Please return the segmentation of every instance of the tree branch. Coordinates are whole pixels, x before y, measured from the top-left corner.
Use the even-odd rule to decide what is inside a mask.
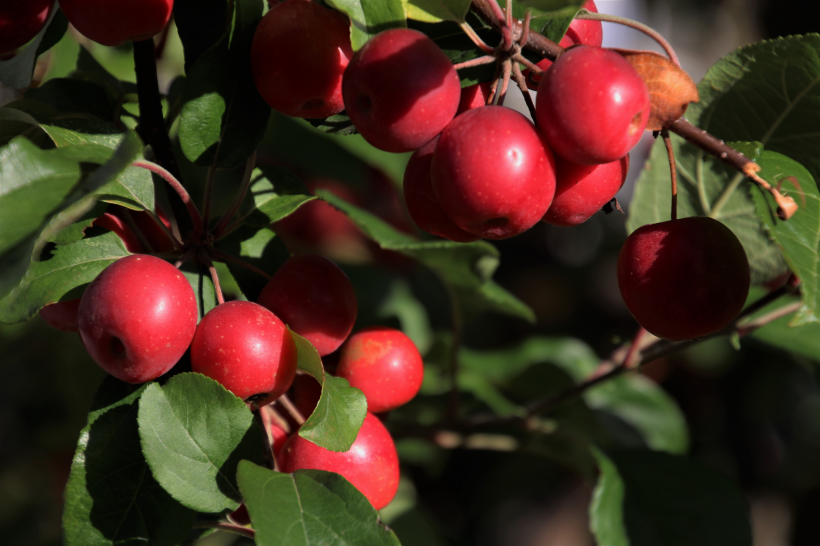
[[[135,67],[140,115],[137,131],[145,143],[151,147],[158,164],[171,173],[176,180],[180,180],[181,176],[164,120],[157,76],[155,51],[153,39],[133,42]],[[193,227],[189,219],[184,213],[181,201],[176,198],[176,194],[170,194],[169,199],[181,233],[184,239]]]

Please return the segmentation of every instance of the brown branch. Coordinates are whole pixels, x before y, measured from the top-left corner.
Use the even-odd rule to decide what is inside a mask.
[[[163,115],[157,75],[155,49],[153,39],[133,42],[133,50],[140,115],[137,130],[144,142],[151,147],[158,164],[172,174],[175,179],[181,180],[180,173]],[[181,202],[172,194],[169,199],[181,233],[185,236],[190,232],[193,226],[183,212]]]

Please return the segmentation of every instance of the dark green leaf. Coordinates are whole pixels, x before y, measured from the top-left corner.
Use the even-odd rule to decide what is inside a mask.
[[[185,57],[185,69],[188,73],[196,61],[209,49],[216,44],[227,30],[229,25],[227,0],[175,0],[173,8],[174,14],[174,20],[178,28],[179,35],[183,45]]]
[[[6,145],[9,141],[25,132],[32,133],[38,126],[37,120],[29,114],[20,110],[13,108],[0,108],[0,146]]]
[[[436,23],[445,20],[460,22],[464,22],[466,14],[470,6],[470,0],[403,0],[405,7],[407,18],[430,23]]]
[[[199,512],[214,513],[236,509],[242,500],[235,481],[237,465],[242,458],[261,463],[263,449],[261,432],[254,423],[253,416],[243,401],[228,391],[217,382],[200,374],[184,373],[173,377],[162,387],[155,383],[148,386],[140,400],[138,418],[142,450],[155,479],[173,497],[183,505]]]
[[[397,230],[373,215],[323,190],[319,190],[317,194],[349,216],[354,223],[383,249],[396,251],[418,260],[438,274],[444,283],[452,287],[459,295],[459,302],[476,306],[480,309],[489,309],[505,313],[528,320],[534,320],[534,315],[528,307],[490,279],[498,264],[498,251],[491,245],[484,241],[466,244],[443,240],[421,242]]]
[[[252,176],[248,199],[240,211],[241,215],[240,220],[259,227],[266,226],[278,221],[291,214],[303,204],[314,199],[303,183],[289,170],[283,167],[275,165],[268,165],[254,170]]]
[[[358,130],[354,127],[352,122],[345,112],[322,119],[311,119],[307,120],[312,126],[324,132],[337,135],[345,135],[358,134]]]
[[[315,348],[305,339],[291,331],[298,350],[298,368],[315,378],[322,386],[321,396],[315,410],[299,430],[300,436],[330,451],[343,452],[349,450],[356,438],[367,413],[366,399],[361,391],[350,386],[345,379],[331,376],[324,373],[321,359]]]
[[[329,5],[348,15],[351,20],[351,43],[354,51],[359,49],[371,38],[380,32],[392,28],[406,27],[406,17],[402,0],[326,0]]]
[[[569,10],[576,10],[583,4],[585,0],[516,0],[519,5],[525,8],[531,8],[545,12],[553,12],[566,9]]]
[[[202,319],[207,312],[214,308],[218,303],[214,286],[207,268],[201,268],[191,262],[187,262],[180,267],[180,270],[192,286],[196,299],[198,310],[198,322]]]
[[[114,107],[105,89],[96,83],[66,78],[51,79],[39,87],[26,90],[24,98],[44,103],[63,113],[82,114],[89,114],[103,120],[114,120]]]
[[[690,121],[725,141],[760,142],[767,150],[782,153],[806,167],[817,182],[820,175],[820,156],[816,152],[820,143],[820,134],[816,130],[820,117],[815,105],[820,95],[820,35],[813,34],[765,41],[741,48],[717,62],[699,84],[700,102],[690,105],[687,116]],[[785,270],[785,264],[775,244],[766,239],[755,213],[749,191],[737,191],[739,185],[751,183],[711,159],[704,162],[705,153],[675,139],[679,174],[679,197],[681,216],[711,214],[731,228],[743,243],[752,266],[753,282],[760,283],[769,280]],[[657,146],[652,155],[649,168],[639,181],[630,213],[630,231],[643,224],[669,219],[668,166],[663,146]],[[725,205],[714,210],[722,195],[726,195]]]
[[[252,79],[250,68],[250,44],[262,12],[262,0],[236,0],[236,22],[232,40],[229,45],[230,36],[226,34],[194,63],[186,78],[183,93],[184,105],[180,115],[179,136],[182,149],[187,158],[199,166],[209,165],[215,161],[218,167],[226,169],[236,167],[248,158],[262,139],[270,113],[270,108],[260,96]]]
[[[244,461],[239,464],[238,482],[256,532],[255,541],[258,546],[317,546],[321,544],[331,544],[341,546],[365,545],[370,546],[401,546],[394,533],[380,523],[378,514],[366,498],[341,475],[317,470],[300,470],[292,474],[281,474]]]
[[[591,527],[599,546],[689,546],[693,544],[707,544],[711,546],[751,546],[752,541],[748,507],[741,491],[723,474],[691,458],[650,451],[631,451],[610,454],[596,453],[601,473],[590,509]]]
[[[115,234],[110,232],[100,236],[86,238],[72,244],[56,246],[48,258],[42,261],[34,261],[20,284],[3,300],[0,309],[0,322],[10,324],[28,320],[47,304],[57,302],[71,290],[89,283],[110,264],[122,257],[129,255],[121,239]]]
[[[29,45],[9,60],[0,61],[0,83],[14,89],[24,89],[31,84],[37,57],[55,44],[60,39],[67,29],[67,20],[60,10],[55,7],[48,22]]]
[[[80,179],[80,168],[76,161],[69,159],[59,150],[42,150],[24,138],[18,137],[0,149],[0,255],[19,243],[37,229],[54,209],[61,203]]]
[[[94,221],[105,213],[107,206],[104,202],[100,202],[96,204],[72,224],[64,228],[47,240],[58,245],[67,245],[79,241],[84,237],[86,229],[90,227]]]
[[[290,253],[279,237],[268,227],[256,228],[247,225],[243,225],[218,242],[217,248],[254,266],[271,275],[290,257]],[[227,262],[227,266],[237,282],[242,292],[249,301],[256,301],[260,292],[268,282],[266,278],[259,274],[233,262]]]
[[[787,221],[781,221],[775,213],[777,207],[771,194],[763,191],[756,185],[749,186],[757,212],[769,234],[781,250],[790,268],[801,280],[801,293],[805,304],[815,316],[820,317],[820,226],[820,193],[813,177],[803,166],[781,154],[765,150],[756,161],[763,168],[758,175],[774,186],[781,185],[782,192],[793,197],[800,207],[792,218]]]
[[[142,454],[137,423],[137,401],[147,387],[136,385],[129,385],[108,377],[101,386],[93,402],[87,425],[81,432],[65,494],[63,517],[63,537],[65,546],[109,546],[126,544],[147,543],[158,546],[174,546],[185,538],[192,526],[195,514],[174,500],[154,480]]]

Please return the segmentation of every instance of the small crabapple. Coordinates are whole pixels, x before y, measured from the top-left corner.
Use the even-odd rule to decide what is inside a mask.
[[[368,412],[356,439],[350,449],[345,452],[333,452],[319,446],[295,434],[291,435],[277,458],[282,471],[290,473],[302,469],[315,469],[335,472],[342,475],[363,494],[377,510],[384,508],[394,497],[398,488],[399,478],[399,467],[396,447],[390,434],[378,418]]]
[[[170,20],[174,2],[170,0],[118,0],[114,2],[110,0],[60,0],[60,6],[70,23],[86,38],[106,46],[117,46],[129,41],[147,40],[160,32]]]
[[[580,165],[572,163],[556,155],[556,190],[553,202],[542,220],[549,224],[566,227],[580,224],[586,221],[612,199],[625,182],[629,167],[629,155],[619,160],[599,165]]]
[[[264,287],[257,300],[259,304],[271,311],[294,331],[312,343],[321,357],[336,350],[350,334],[357,315],[357,304],[354,290],[348,278],[338,266],[328,259],[318,255],[302,255],[290,258],[282,265]]]
[[[370,39],[352,58],[344,74],[342,89],[346,111],[355,126],[366,140],[375,147],[388,152],[405,152],[415,150],[435,137],[454,117],[459,104],[461,89],[458,76],[449,58],[430,38],[420,32],[405,28],[393,28],[382,32]]]
[[[431,170],[434,151],[438,141],[437,137],[420,148],[411,156],[406,167],[404,176],[403,189],[406,205],[411,217],[418,227],[427,232],[454,241],[463,243],[477,241],[479,237],[462,229],[445,213],[433,188]]]
[[[744,305],[750,287],[750,272],[748,260],[742,245],[732,231],[720,222],[708,217],[691,217],[642,226],[629,235],[620,252],[617,267],[618,286],[625,303],[637,322],[653,335],[673,341],[697,338],[721,330],[733,321]]]
[[[363,329],[352,336],[342,347],[337,375],[349,381],[350,386],[360,389],[366,396],[369,412],[380,413],[392,410],[410,401],[418,392],[422,384],[424,372],[422,358],[414,343],[403,332],[390,328],[377,326]]]
[[[434,190],[444,211],[461,229],[477,236],[492,239],[504,239],[526,231],[541,219],[551,204],[555,189],[554,160],[551,152],[530,122],[520,113],[501,106],[486,106],[467,111],[453,120],[442,133],[436,146],[432,163],[432,181]]]
[[[142,383],[155,379],[170,370],[188,348],[196,330],[198,313],[194,292],[187,279],[172,265],[158,258],[147,255],[132,255],[120,259],[108,266],[85,290],[78,311],[78,329],[84,345],[94,360],[108,373],[126,383]]]
[[[45,25],[55,4],[54,0],[13,0],[0,2],[0,55],[14,52],[34,38]]]
[[[342,77],[353,53],[350,41],[350,21],[343,14],[309,0],[287,0],[273,6],[257,26],[251,49],[251,71],[259,93],[272,108],[289,116],[308,118],[324,118],[341,112],[344,108],[341,89]]]
[[[296,373],[297,353],[295,342],[282,321],[272,312],[258,304],[245,301],[231,301],[217,306],[209,311],[200,322],[191,343],[191,370],[214,379],[235,395],[243,399],[255,397],[261,406],[280,397],[290,386]]]
[[[554,152],[573,163],[589,165],[613,162],[625,156],[640,139],[649,119],[650,107],[649,91],[641,76],[623,56],[611,50],[582,45],[568,50],[544,73],[536,98],[536,116],[538,129]]]

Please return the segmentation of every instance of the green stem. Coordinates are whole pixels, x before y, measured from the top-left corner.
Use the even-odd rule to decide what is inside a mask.
[[[710,212],[708,214],[709,217],[716,219],[721,211],[744,178],[743,173],[736,173],[732,180],[730,182],[725,188],[717,200],[712,207]]]

